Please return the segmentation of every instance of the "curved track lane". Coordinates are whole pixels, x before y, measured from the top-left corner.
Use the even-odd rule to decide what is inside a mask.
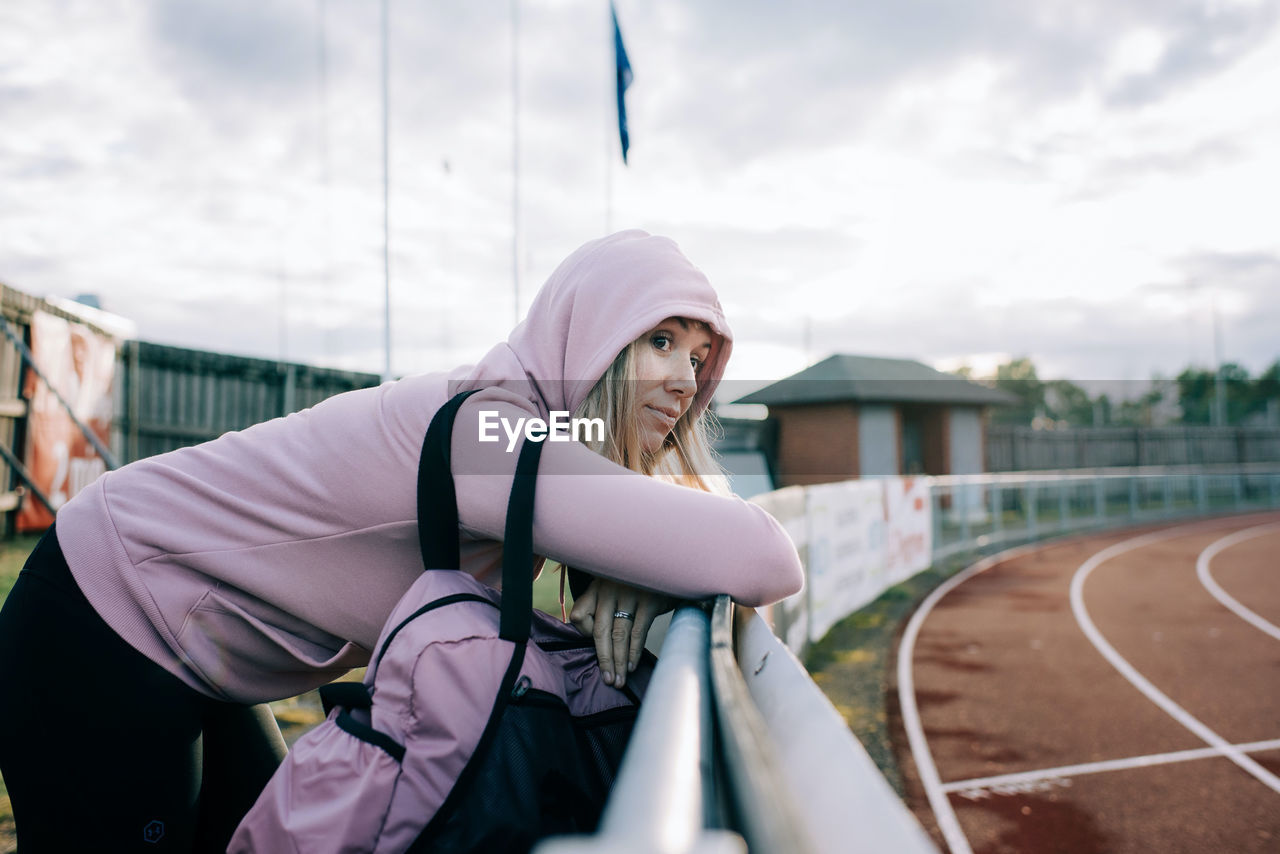
[[[1280,638],[1266,630],[1280,619],[1280,515],[1271,513],[1092,536],[1006,553],[962,572],[927,598],[906,628],[899,653],[898,684],[902,731],[910,748],[899,751],[913,809],[954,854],[965,852],[1280,852]]]

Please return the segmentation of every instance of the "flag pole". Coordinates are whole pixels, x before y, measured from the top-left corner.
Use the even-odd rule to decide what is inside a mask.
[[[322,220],[321,244],[323,248],[321,282],[322,305],[328,306],[333,304],[333,267],[330,164],[328,136],[328,77],[326,0],[316,0],[318,129],[316,134],[318,143],[318,162],[321,194]],[[331,358],[333,337],[325,323],[323,329],[322,348],[326,359]]]
[[[612,233],[613,167],[614,135],[616,131],[615,121],[612,116],[615,105],[614,100],[616,96],[613,80],[616,73],[616,63],[612,51],[606,50],[606,58],[609,73],[606,78],[611,83],[607,86],[604,128],[605,156],[605,180],[604,231],[606,235]],[[609,39],[608,44],[613,44],[614,12],[612,1],[606,5],[606,25]]]
[[[390,286],[389,233],[389,83],[388,34],[389,0],[381,0],[381,60],[383,195],[383,257],[384,279],[384,369],[382,378],[384,382],[392,379],[392,362]]]
[[[614,48],[613,76],[617,115],[617,128],[623,162],[626,166],[629,143],[625,111],[624,94],[631,83],[632,73],[629,61],[623,43],[614,3],[610,0],[609,6],[611,33],[611,38]],[[610,155],[606,180],[606,228],[611,231],[612,205],[612,156]]]
[[[511,241],[513,296],[513,319],[517,325],[520,320],[520,274],[519,251],[520,234],[519,195],[519,168],[520,164],[519,151],[519,23],[518,0],[511,0],[511,81],[512,103],[512,236]]]

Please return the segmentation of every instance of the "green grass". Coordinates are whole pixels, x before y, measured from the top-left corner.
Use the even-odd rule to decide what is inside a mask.
[[[26,559],[35,546],[41,535],[35,534],[28,535],[20,535],[10,540],[0,541],[0,603],[6,599]]]
[[[27,557],[39,539],[39,535],[22,535],[11,540],[0,541],[0,603],[6,599]],[[11,806],[6,787],[0,776],[0,852],[10,852],[16,849],[16,841]]]
[[[876,600],[837,623],[822,640],[811,646],[805,658],[805,665],[812,678],[839,712],[887,780],[902,797],[904,790],[890,735],[887,702],[897,637],[904,623],[921,600],[944,580],[972,561],[973,555],[957,557],[922,572],[882,593]]]

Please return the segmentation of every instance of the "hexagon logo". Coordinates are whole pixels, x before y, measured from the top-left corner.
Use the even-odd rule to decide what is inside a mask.
[[[144,841],[151,843],[157,843],[163,838],[165,829],[164,823],[158,820],[153,820],[148,823],[144,829],[143,834]]]

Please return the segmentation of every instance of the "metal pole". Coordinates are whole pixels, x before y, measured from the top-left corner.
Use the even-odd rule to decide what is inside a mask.
[[[989,494],[990,495],[993,530],[995,535],[995,539],[999,539],[1003,529],[1003,485],[998,482],[992,484]]]
[[[384,277],[384,369],[382,378],[384,382],[392,379],[392,346],[391,337],[389,223],[389,11],[389,0],[381,0],[381,60],[382,116],[383,206],[383,255]]]
[[[1032,538],[1036,537],[1037,533],[1037,510],[1036,503],[1037,499],[1036,490],[1036,485],[1033,483],[1028,483],[1024,488],[1024,500],[1026,505],[1025,516],[1025,522],[1028,534]]]
[[[0,455],[13,471],[24,482],[25,486],[48,511],[52,515],[56,515],[57,509],[39,487],[30,473],[25,467],[20,459],[4,444],[0,442]]]
[[[611,234],[613,230],[612,218],[613,196],[613,161],[615,140],[617,132],[616,117],[612,117],[616,102],[616,87],[615,83],[616,61],[613,51],[606,51],[608,65],[606,74],[602,75],[602,79],[610,81],[607,92],[604,127],[605,157],[605,201],[604,234]],[[614,40],[613,10],[611,5],[606,4],[606,23],[608,36],[607,41],[601,41],[613,46]]]
[[[1226,415],[1226,402],[1223,375],[1222,350],[1220,320],[1217,308],[1216,291],[1212,303],[1213,336],[1215,360],[1214,398],[1213,422],[1215,426],[1225,426],[1227,422]]]
[[[512,54],[511,67],[512,115],[512,247],[513,305],[513,321],[518,324],[520,320],[520,279],[519,246],[520,231],[519,182],[519,46],[518,30],[519,26],[518,0],[511,0],[511,50]]]
[[[328,82],[326,0],[317,0],[317,70],[318,126],[317,131],[319,176],[321,192],[322,221],[321,240],[323,263],[321,278],[323,304],[327,306],[333,303],[332,249],[331,242],[330,175],[328,133]],[[326,356],[331,356],[332,334],[326,331],[321,340]]]

